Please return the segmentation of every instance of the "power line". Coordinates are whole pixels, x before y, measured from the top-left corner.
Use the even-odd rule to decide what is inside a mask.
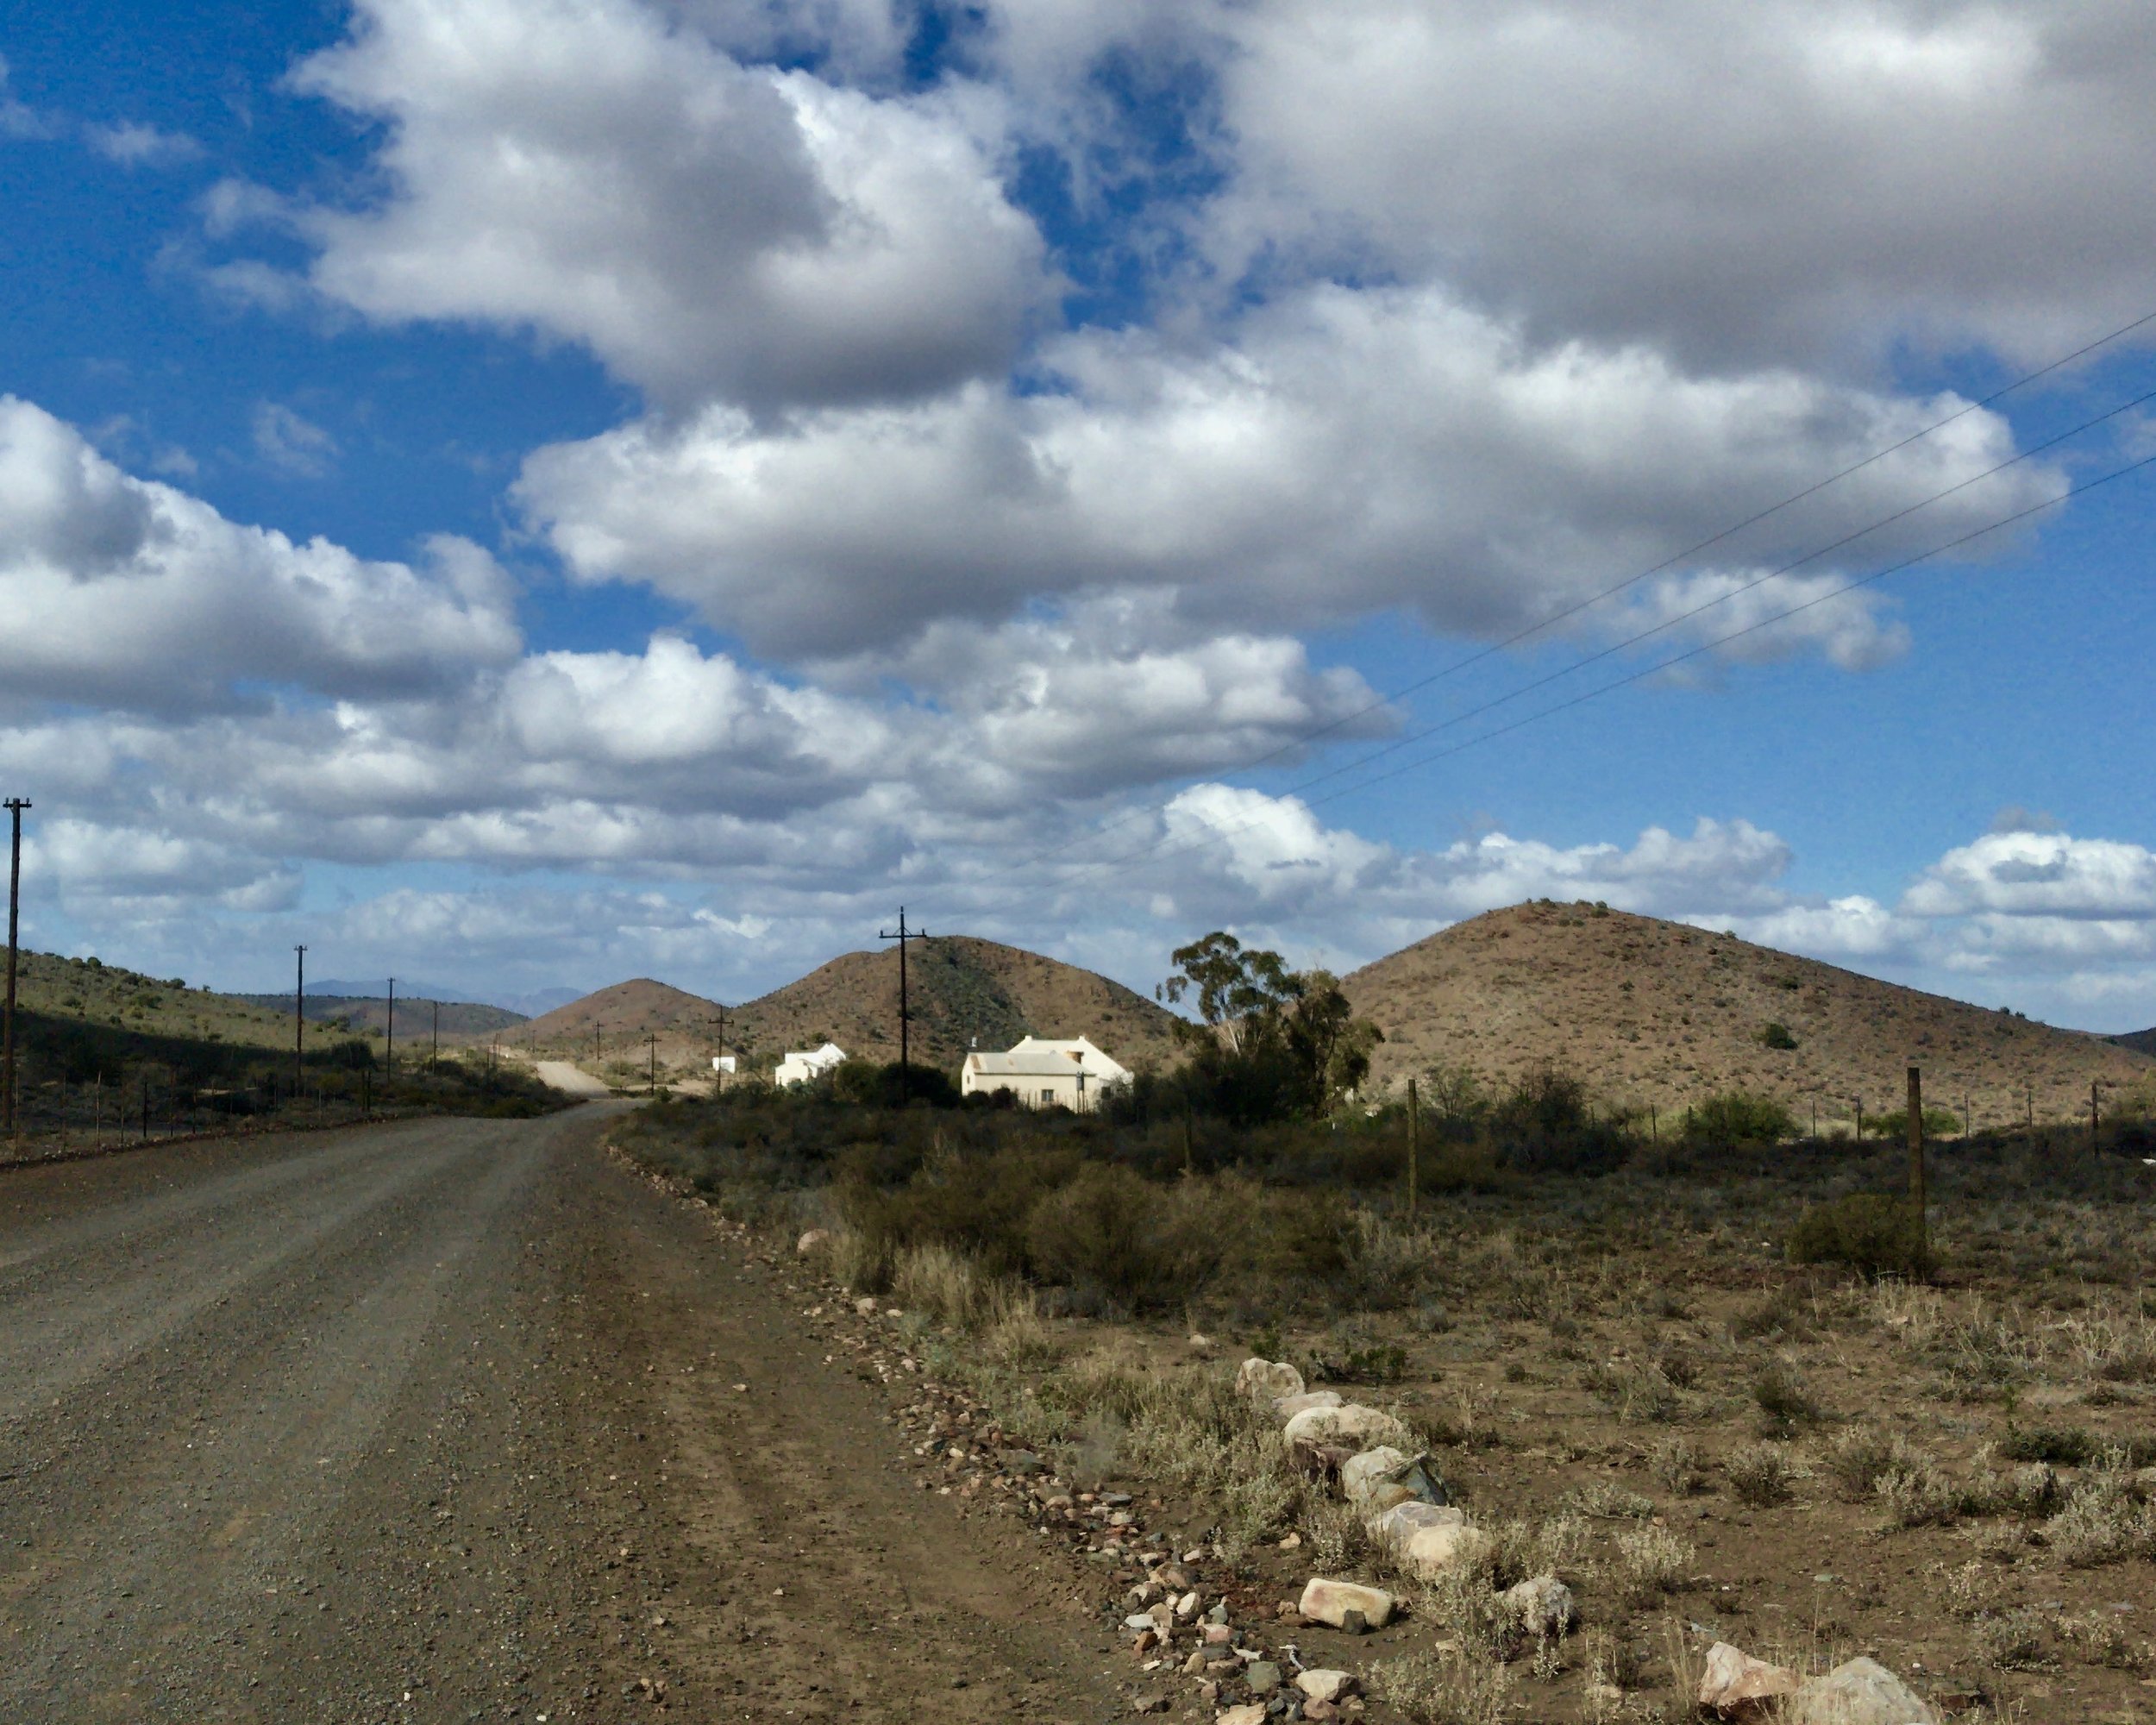
[[[1808,553],[1552,671],[1284,788],[1279,796],[1297,796],[1533,693],[1652,638],[2010,468],[2156,398],[2153,390],[2091,417],[1986,469]],[[2039,503],[1902,562],[1844,585],[1602,688],[1620,687],[1811,609],[1822,603],[2052,508],[2143,465],[2137,462]],[[1171,847],[1165,835],[1116,856],[1065,864],[1072,872],[1059,886],[1102,869],[1184,854],[1258,825],[1250,821],[1210,830],[1203,836]],[[998,874],[1050,861],[1053,850],[994,871]],[[1106,834],[1135,814],[1070,841],[1060,849]],[[1338,800],[1329,795],[1308,800],[1312,806]],[[1499,737],[1518,727],[1507,724],[1488,735]],[[1394,775],[1388,772],[1362,783],[1376,783]],[[1578,702],[1570,700],[1547,710],[1558,712]],[[1450,750],[1418,760],[1445,758]]]
[[[1265,753],[1223,771],[1248,772],[1301,750],[1351,724],[1539,635],[1802,502],[1974,413],[2118,342],[2156,321],[2154,309],[2013,380],[1984,397],[1923,426],[1671,555],[1362,706],[1295,736]],[[985,880],[1031,867],[1169,806],[1165,802],[1128,810],[1099,827],[987,873]],[[1809,561],[1913,511],[1905,509],[1800,561]],[[2060,440],[2056,438],[2015,458],[2021,461]],[[1925,501],[1934,501],[1962,486],[1957,486]]]
[[[1420,756],[1311,802],[1311,806],[1319,806],[1506,735],[1605,694],[1644,681],[1664,671],[1856,590],[1945,555],[2156,463],[2156,454],[2141,458],[1926,551],[1849,581],[1771,616],[1617,679],[1575,695],[1442,750]]]

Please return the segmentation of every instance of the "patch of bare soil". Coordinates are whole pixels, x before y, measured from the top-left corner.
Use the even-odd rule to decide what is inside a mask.
[[[583,1412],[626,1439],[623,1477],[605,1483],[629,1503],[617,1561],[631,1574],[612,1634],[624,1684],[689,1719],[898,1719],[1093,1721],[1125,1710],[1112,1641],[1075,1609],[1069,1571],[912,1483],[895,1413],[877,1374],[805,1320],[776,1257],[693,1202],[667,1202],[642,1181],[608,1170],[591,1189],[591,1223],[571,1239],[580,1321],[599,1358]]]

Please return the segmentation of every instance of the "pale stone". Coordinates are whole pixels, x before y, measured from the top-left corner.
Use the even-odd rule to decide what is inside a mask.
[[[879,1303],[873,1296],[864,1296],[858,1299],[854,1302],[856,1313],[862,1317],[874,1315]]]
[[[1466,1514],[1457,1507],[1435,1505],[1418,1501],[1396,1503],[1364,1521],[1365,1532],[1372,1540],[1390,1550],[1403,1545],[1414,1533],[1427,1527],[1460,1527],[1467,1525]]]
[[[1202,1603],[1200,1595],[1194,1589],[1184,1593],[1175,1602],[1174,1613],[1178,1621],[1187,1623],[1195,1620]]]
[[[1476,1528],[1463,1525],[1426,1527],[1414,1531],[1398,1548],[1399,1561],[1407,1571],[1423,1581],[1434,1581],[1449,1570],[1470,1560],[1482,1550],[1483,1536]]]
[[[1937,1714],[1892,1673],[1868,1658],[1857,1657],[1824,1676],[1805,1683],[1789,1697],[1782,1716],[1790,1725],[1940,1725]]]
[[[1539,1640],[1564,1634],[1570,1628],[1575,1615],[1573,1599],[1569,1589],[1553,1575],[1545,1574],[1518,1583],[1503,1595],[1504,1604],[1524,1634]]]
[[[1313,1702],[1333,1703],[1340,1699],[1353,1687],[1354,1679],[1350,1672],[1328,1667],[1303,1670],[1295,1678],[1296,1687]]]
[[[1238,1371],[1236,1383],[1237,1391],[1262,1409],[1278,1399],[1302,1395],[1306,1387],[1300,1372],[1290,1364],[1269,1362],[1255,1357],[1244,1360]]]
[[[1270,1694],[1281,1686],[1282,1677],[1281,1667],[1275,1663],[1259,1659],[1247,1665],[1244,1674],[1245,1682],[1253,1694],[1263,1696]]]
[[[1313,1578],[1307,1583],[1297,1606],[1303,1617],[1338,1628],[1346,1627],[1349,1614],[1358,1614],[1363,1626],[1370,1629],[1382,1628],[1391,1618],[1395,1603],[1391,1596],[1382,1590],[1344,1581]]]
[[[1272,1404],[1272,1412],[1283,1422],[1308,1409],[1338,1408],[1343,1404],[1343,1399],[1338,1392],[1327,1389],[1313,1391],[1276,1398]]]
[[[1265,1705],[1260,1702],[1226,1709],[1216,1716],[1214,1725],[1266,1725],[1267,1711]]]
[[[1723,1719],[1757,1719],[1767,1717],[1769,1706],[1777,1696],[1793,1694],[1802,1679],[1786,1665],[1773,1665],[1721,1640],[1707,1650],[1707,1668],[1699,1674],[1699,1705],[1714,1709]]]
[[[1407,1441],[1410,1436],[1403,1423],[1390,1414],[1355,1403],[1346,1403],[1336,1408],[1307,1409],[1288,1419],[1282,1435],[1290,1445],[1300,1443],[1316,1447],[1338,1446],[1352,1452]]]
[[[1380,1446],[1352,1456],[1340,1466],[1340,1478],[1344,1494],[1351,1504],[1368,1518],[1397,1504],[1414,1501],[1441,1505],[1447,1501],[1444,1487],[1431,1471],[1426,1453],[1410,1457],[1388,1446]]]
[[[1342,1491],[1350,1504],[1368,1516],[1393,1506],[1390,1502],[1380,1503],[1369,1502],[1375,1488],[1381,1484],[1393,1471],[1405,1465],[1408,1458],[1401,1452],[1386,1445],[1356,1453],[1342,1465],[1339,1475]],[[1394,1498],[1393,1502],[1407,1501],[1403,1498]]]
[[[830,1238],[829,1231],[820,1228],[811,1228],[802,1233],[797,1242],[797,1254],[804,1256],[809,1255],[826,1244]]]

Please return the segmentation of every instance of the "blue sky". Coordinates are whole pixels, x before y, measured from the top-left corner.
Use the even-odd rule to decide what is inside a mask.
[[[232,987],[275,986],[297,938],[340,976],[403,970],[498,997],[643,973],[739,1000],[865,941],[897,906],[1152,982],[1172,946],[1215,925],[1342,967],[1520,896],[1595,897],[2091,1028],[2156,1023],[2156,867],[2147,775],[2150,469],[1958,555],[1837,598],[1835,589],[2156,450],[2146,408],[1964,482],[2156,386],[2147,328],[1561,624],[1360,718],[1359,710],[1643,570],[2150,310],[2156,52],[2128,20],[2066,6],[1676,3],[1633,18],[1552,3],[1525,22],[1445,0],[1266,0],[1160,9],[1099,0],[936,10],[873,0],[364,0],[357,5],[0,9],[0,586],[22,624],[0,648],[0,776],[34,800],[26,922],[36,941]],[[1741,642],[1487,743],[1363,785],[1357,758],[1546,675],[1560,681],[1363,770],[1392,768],[1508,718],[1763,622]],[[1916,512],[1762,586],[1759,577],[1912,507]]]

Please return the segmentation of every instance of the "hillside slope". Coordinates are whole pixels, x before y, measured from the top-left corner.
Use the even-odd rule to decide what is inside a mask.
[[[601,988],[517,1026],[508,1040],[518,1047],[531,1047],[543,1052],[561,1050],[577,1058],[591,1053],[595,1034],[607,1056],[644,1045],[651,1033],[659,1033],[661,1059],[698,1058],[714,1040],[716,1021],[722,1009],[717,1002],[652,979],[637,978]]]
[[[406,996],[400,992],[396,1002],[396,1028],[400,1049],[410,1040],[428,1039],[435,1027],[434,1010],[438,1003],[441,1038],[445,1047],[469,1042],[481,1042],[524,1023],[524,1015],[505,1008],[446,999],[437,1002],[427,996]],[[310,990],[304,1000],[307,1019],[348,1026],[354,1033],[383,1037],[388,1026],[388,1003],[384,996],[317,994]],[[287,994],[252,994],[231,997],[290,1022],[292,999]]]
[[[1691,926],[1586,906],[1530,903],[1475,917],[1365,967],[1343,980],[1351,1000],[1386,1032],[1372,1076],[1388,1088],[1438,1063],[1468,1065],[1487,1082],[1505,1082],[1545,1062],[1576,1074],[1608,1101],[1670,1113],[1720,1088],[1739,1088],[1782,1099],[1802,1122],[1847,1122],[1859,1097],[1867,1115],[1902,1106],[1908,1064],[1923,1069],[1927,1103],[1962,1113],[1965,1095],[1978,1126],[2018,1121],[2032,1104],[2038,1120],[2085,1119],[2091,1080],[2130,1086],[2156,1076],[2156,1061],[2113,1042],[1914,990]],[[1783,1026],[1796,1046],[1776,1049],[1761,1039],[1770,1024]]]
[[[188,986],[182,978],[158,979],[92,959],[25,951],[18,956],[18,1003],[21,1010],[59,1026],[72,1025],[91,1031],[169,1041],[282,1051],[292,1048],[291,999],[227,994]],[[310,1013],[306,1046],[327,1048],[347,1040],[347,1032]]]
[[[2118,1045],[2145,1055],[2156,1056],[2156,1027],[2114,1036],[2109,1039]]]
[[[1173,1015],[1133,991],[1094,972],[1030,951],[972,937],[945,937],[912,947],[907,955],[913,1059],[955,1071],[968,1048],[1004,1049],[1027,1033],[1057,1038],[1085,1036],[1132,1069],[1165,1066],[1174,1060]],[[843,955],[796,982],[744,1005],[729,1018],[729,1044],[767,1068],[783,1051],[835,1041],[850,1055],[887,1061],[898,1058],[899,963],[895,949]]]

